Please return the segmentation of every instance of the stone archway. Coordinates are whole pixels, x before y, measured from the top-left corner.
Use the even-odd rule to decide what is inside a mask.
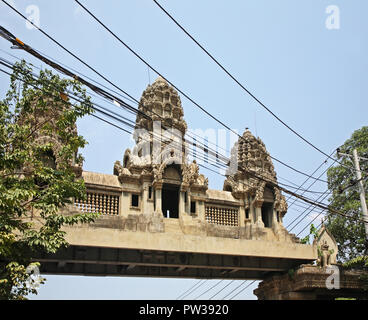
[[[263,196],[263,203],[261,208],[262,222],[263,222],[265,227],[267,228],[271,228],[272,227],[273,217],[274,197],[274,193],[272,189],[268,186],[265,186]]]
[[[161,194],[162,200],[162,213],[165,218],[179,218],[179,210],[180,188],[181,182],[182,180],[180,166],[176,164],[171,164],[166,166],[163,172],[162,176],[163,182]]]
[[[164,217],[167,218],[179,218],[179,197],[180,187],[179,185],[171,184],[163,184],[162,191],[162,212]]]

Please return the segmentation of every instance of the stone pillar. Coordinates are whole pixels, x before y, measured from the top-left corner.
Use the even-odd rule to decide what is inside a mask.
[[[245,210],[244,199],[241,199],[241,204],[239,208],[239,226],[241,227],[245,227]]]
[[[179,216],[184,215],[186,210],[185,205],[185,190],[180,189],[179,200]]]
[[[279,228],[279,224],[277,220],[277,212],[273,207],[272,214],[272,227],[273,229],[277,229]]]
[[[186,207],[187,211],[188,215],[192,214],[191,213],[190,211],[191,203],[191,193],[192,192],[188,191],[187,198],[187,209]]]
[[[200,200],[201,201],[197,201],[197,211],[198,219],[200,219],[200,221],[205,221],[205,206],[204,201]]]
[[[141,203],[141,212],[145,214],[148,208],[147,207],[148,201],[147,203],[148,197],[148,185],[147,183],[143,183],[143,189]]]
[[[157,188],[155,189],[156,205],[156,213],[162,215],[162,188]]]
[[[258,227],[264,228],[264,224],[262,220],[262,205],[257,204],[256,206],[255,204],[256,219],[255,223],[257,226]]]

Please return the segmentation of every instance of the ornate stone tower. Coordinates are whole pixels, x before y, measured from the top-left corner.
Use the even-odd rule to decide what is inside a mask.
[[[179,95],[163,78],[159,77],[153,84],[148,86],[142,95],[139,106],[139,112],[137,116],[134,137],[136,144],[132,150],[126,149],[123,159],[123,165],[118,160],[114,166],[114,174],[118,176],[120,183],[131,186],[132,190],[131,194],[132,198],[129,206],[129,210],[136,208],[145,214],[176,218],[186,215],[196,215],[196,206],[190,199],[190,194],[195,191],[203,194],[207,191],[208,182],[203,175],[200,175],[198,165],[194,162],[189,165],[187,158],[187,145],[185,139],[187,125],[183,118],[184,114]]]
[[[138,113],[136,121],[136,128],[142,129],[143,128],[149,131],[153,131],[153,121],[161,121],[163,127],[174,128],[180,131],[184,137],[186,131],[187,125],[183,118],[184,114],[180,98],[176,90],[170,86],[168,84],[162,77],[158,77],[154,83],[146,88],[142,95],[139,106],[139,110],[142,113]],[[151,119],[144,115],[147,114]]]
[[[244,201],[245,211],[246,218],[258,226],[276,229],[280,226],[283,217],[287,210],[287,204],[285,198],[274,184],[277,184],[276,173],[269,154],[266,149],[264,144],[260,138],[255,138],[247,128],[242,137],[238,139],[233,148],[231,154],[230,167],[227,172],[227,179],[225,180],[223,190],[231,192],[234,198]],[[271,181],[272,185],[246,172],[252,172],[266,180]]]
[[[61,118],[63,113],[70,108],[67,97],[64,93],[60,93],[60,99],[58,102],[54,97],[46,96],[41,92],[38,92],[39,96],[33,100],[30,106],[32,112],[26,115],[21,113],[18,120],[18,123],[23,125],[27,124],[32,128],[37,128],[32,134],[32,139],[29,140],[36,146],[48,146],[48,148],[44,150],[37,155],[44,163],[46,165],[56,169],[60,168],[61,162],[65,164],[62,149],[66,141],[58,131],[57,129],[57,123]],[[66,161],[77,177],[81,177],[82,173],[82,163],[76,163],[77,152],[76,152],[73,159],[69,159]],[[64,133],[67,133],[73,136],[78,136],[76,123],[64,128]],[[38,105],[41,97],[42,97],[41,107]],[[46,126],[47,124],[47,129],[41,129]]]
[[[126,149],[121,163],[117,160],[114,165],[113,175],[107,175],[82,172],[87,186],[87,201],[76,205],[84,210],[101,211],[122,230],[185,235],[195,236],[198,241],[201,237],[258,240],[275,242],[294,243],[300,241],[293,235],[288,233],[282,224],[282,219],[287,210],[287,204],[278,187],[276,175],[271,159],[262,141],[256,138],[247,130],[233,147],[230,164],[223,190],[213,190],[208,188],[208,179],[200,173],[198,163],[188,161],[185,135],[187,128],[179,95],[165,80],[160,77],[153,84],[148,86],[142,95],[136,120],[134,136],[135,143],[132,150]],[[254,177],[253,172],[271,183]]]

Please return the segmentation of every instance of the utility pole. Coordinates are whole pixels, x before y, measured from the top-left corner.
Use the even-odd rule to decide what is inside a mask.
[[[364,226],[365,226],[366,241],[366,245],[368,245],[368,214],[366,202],[364,187],[362,179],[362,177],[359,162],[358,154],[356,149],[354,149],[353,152],[354,163],[356,171],[357,180],[359,185],[360,193],[360,197],[362,210],[363,216],[363,220],[365,220]]]
[[[351,158],[352,157],[354,162],[355,170],[356,172],[357,182],[359,185],[359,189],[363,218],[364,222],[365,232],[366,238],[365,236],[366,255],[368,252],[368,212],[367,207],[363,182],[359,163],[359,159],[368,160],[367,158],[359,157],[356,149],[353,150],[353,156],[349,154],[342,153],[338,147],[337,152],[338,159],[341,156],[347,156]]]

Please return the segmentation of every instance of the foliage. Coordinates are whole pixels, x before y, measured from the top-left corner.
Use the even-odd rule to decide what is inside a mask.
[[[357,268],[361,269],[362,268],[368,268],[368,256],[359,256],[344,263],[343,266],[343,267],[348,269]]]
[[[343,263],[343,267],[347,269],[355,269],[368,270],[368,256],[360,256]],[[368,273],[364,273],[359,276],[359,278],[362,284],[363,290],[367,291],[368,289]]]
[[[300,240],[301,243],[304,244],[309,244],[311,240],[310,237],[311,236],[316,237],[318,233],[318,231],[314,225],[312,223],[310,227],[310,232],[307,236]]]
[[[365,232],[363,222],[356,219],[362,219],[361,205],[359,195],[359,186],[355,182],[356,178],[353,161],[350,157],[344,157],[338,160],[342,163],[330,168],[327,173],[328,183],[328,187],[332,194],[329,206],[355,219],[350,219],[336,214],[330,213],[327,218],[326,226],[333,235],[337,242],[339,251],[337,259],[341,262],[347,261],[363,255],[366,249],[365,238]],[[340,148],[341,153],[352,154],[352,150],[356,148],[359,156],[368,158],[368,127],[366,126],[360,129],[355,131],[350,138]],[[368,166],[368,161],[361,161],[360,165],[362,173],[362,179],[367,178]],[[368,194],[368,183],[364,180],[365,193]]]
[[[296,271],[292,268],[288,270],[288,275],[290,279],[294,279],[295,272]]]
[[[90,99],[78,81],[63,79],[47,70],[40,72],[38,77],[33,76],[31,69],[23,62],[15,64],[10,81],[10,87],[4,100],[0,102],[0,299],[22,299],[30,293],[37,293],[36,289],[29,285],[30,274],[29,267],[35,267],[32,257],[35,252],[55,253],[59,248],[66,246],[65,233],[61,230],[62,226],[92,222],[98,214],[60,215],[59,209],[71,203],[72,197],[85,199],[85,187],[82,179],[77,179],[73,166],[81,165],[83,158],[77,153],[87,142],[74,131],[76,119],[92,112]],[[70,102],[65,93],[78,98],[76,103]],[[36,138],[42,136],[49,136],[54,138],[46,141]],[[61,146],[56,153],[55,144],[59,140]],[[57,164],[51,163],[54,159],[57,159]],[[52,118],[46,118],[49,113]]]

